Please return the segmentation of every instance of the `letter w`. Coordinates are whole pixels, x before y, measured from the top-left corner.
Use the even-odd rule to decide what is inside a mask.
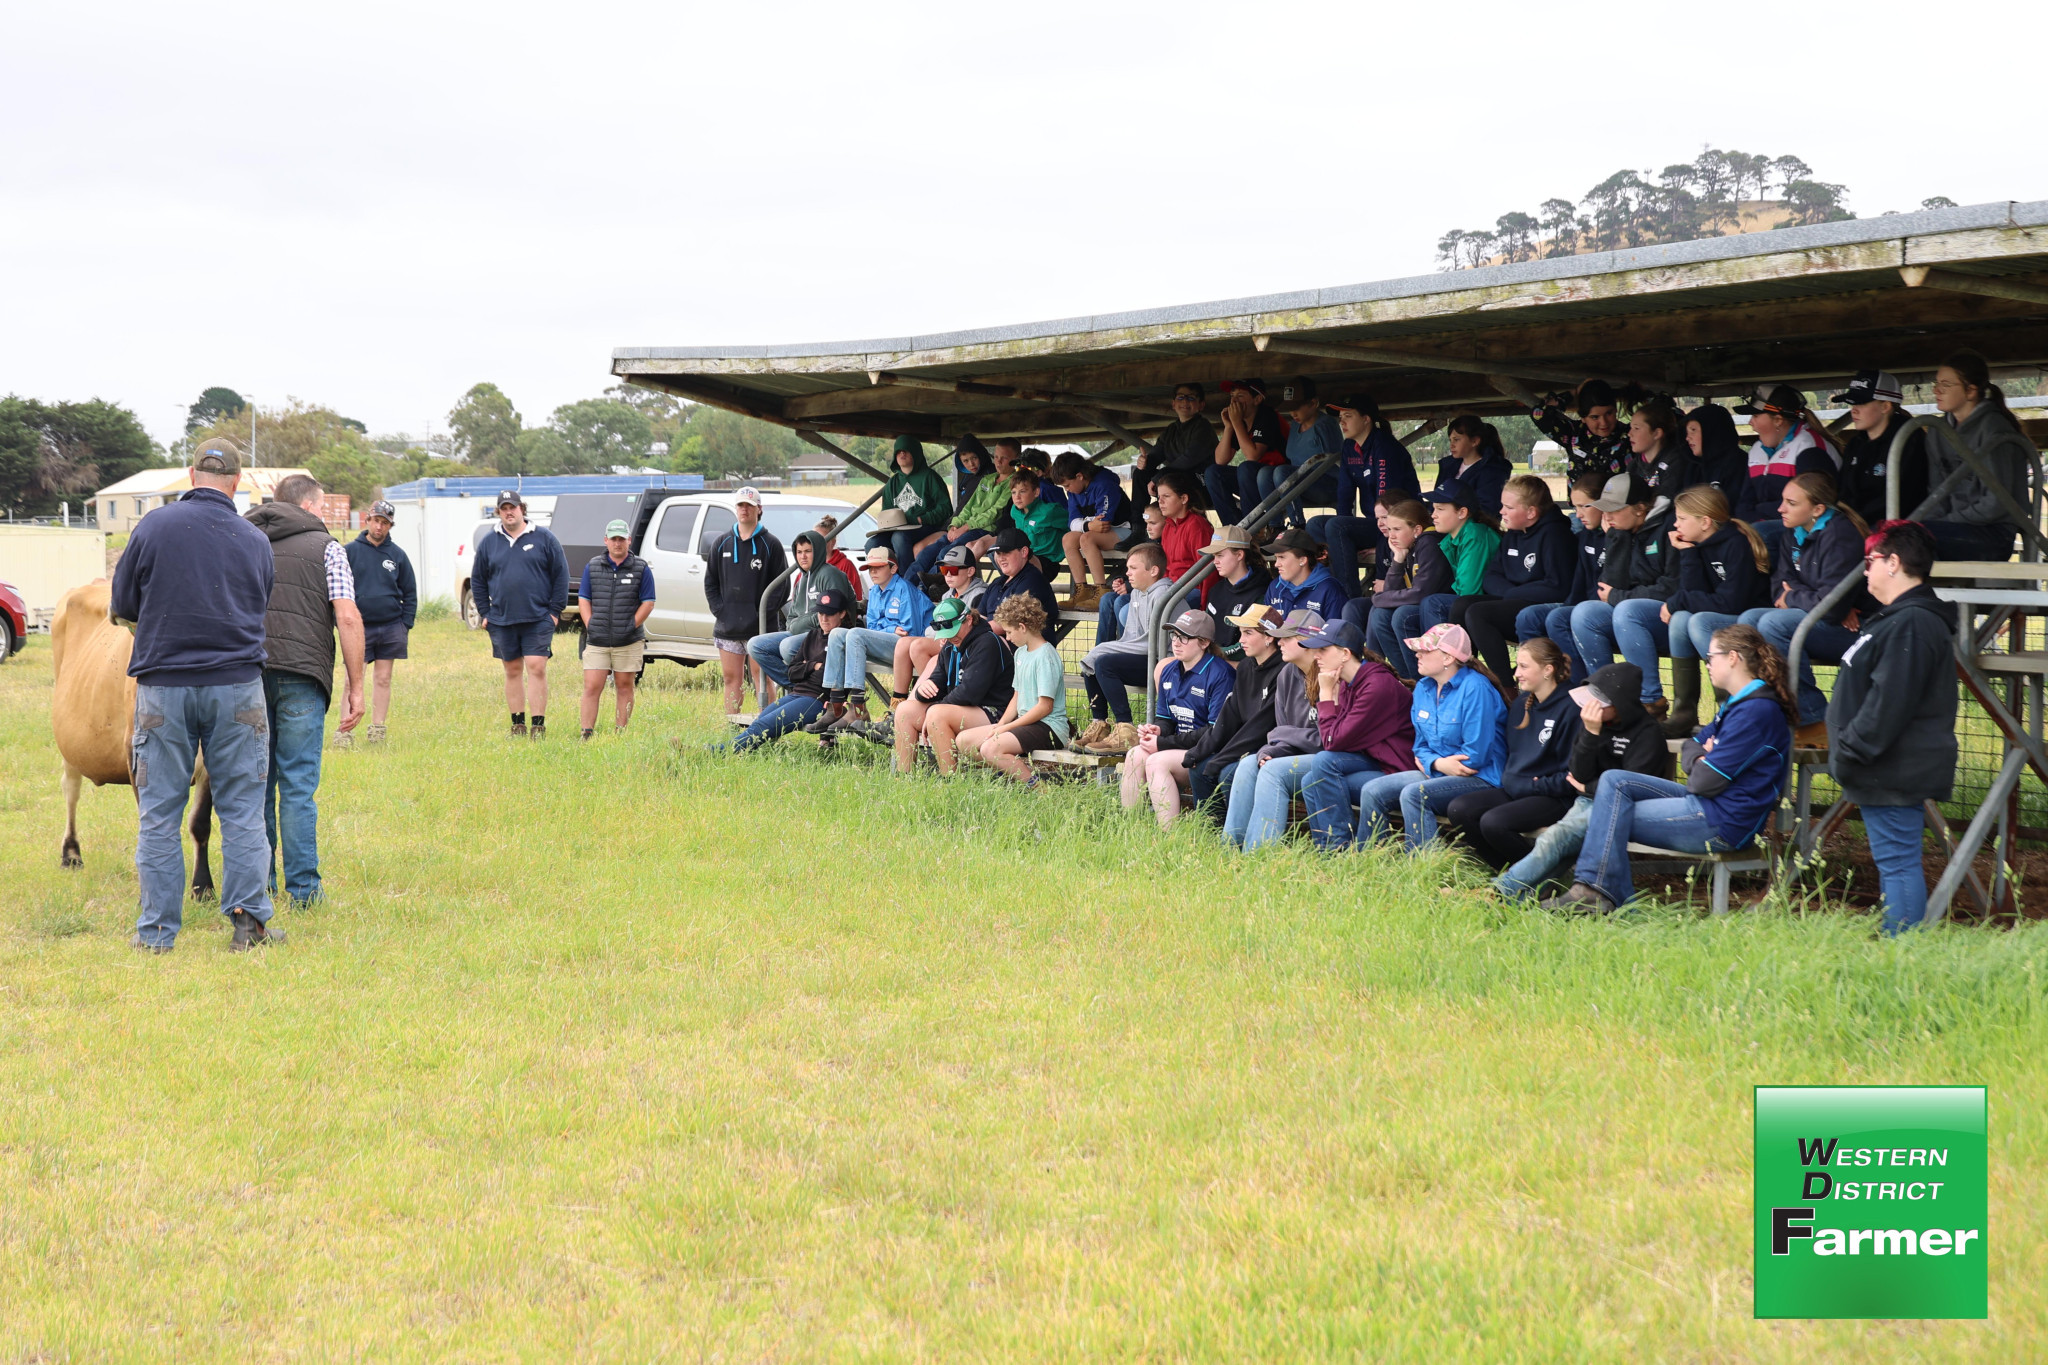
[[[1798,1139],[1798,1146],[1802,1165],[1828,1165],[1840,1139],[1828,1139],[1823,1147],[1821,1139],[1815,1139],[1810,1143],[1805,1139]]]

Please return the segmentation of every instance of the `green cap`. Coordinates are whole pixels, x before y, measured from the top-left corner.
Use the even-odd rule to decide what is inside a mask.
[[[605,531],[606,538],[630,538],[631,531],[627,522],[622,519],[613,519],[608,524]]]
[[[932,618],[931,633],[934,638],[950,639],[958,633],[965,621],[969,608],[958,598],[945,598],[935,605]]]

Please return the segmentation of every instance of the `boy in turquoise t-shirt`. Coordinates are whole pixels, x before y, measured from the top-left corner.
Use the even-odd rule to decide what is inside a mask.
[[[1035,750],[1063,748],[1070,732],[1067,718],[1064,666],[1056,647],[1045,640],[1046,609],[1029,593],[1003,599],[993,620],[1015,647],[1013,666],[1015,692],[997,724],[964,730],[956,739],[959,753],[978,753],[983,761],[1028,786],[1037,784],[1027,756]]]

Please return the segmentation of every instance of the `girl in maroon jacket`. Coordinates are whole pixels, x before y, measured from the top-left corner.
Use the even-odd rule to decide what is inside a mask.
[[[1331,851],[1349,848],[1354,836],[1353,807],[1360,789],[1373,778],[1414,769],[1412,694],[1381,657],[1369,650],[1355,623],[1343,621],[1328,626],[1323,634],[1302,643],[1317,646],[1316,710],[1321,745],[1301,789],[1316,846]]]

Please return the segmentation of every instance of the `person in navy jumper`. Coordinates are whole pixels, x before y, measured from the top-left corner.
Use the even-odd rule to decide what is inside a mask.
[[[1301,609],[1313,610],[1327,621],[1340,619],[1347,597],[1329,570],[1317,562],[1322,549],[1305,530],[1291,529],[1281,533],[1268,547],[1274,572],[1263,600],[1284,618],[1287,613]]]
[[[1867,527],[1854,508],[1837,502],[1834,482],[1822,473],[1798,474],[1785,488],[1780,506],[1785,532],[1780,541],[1771,581],[1770,605],[1744,611],[1739,623],[1753,627],[1789,661],[1791,639],[1810,610],[1850,574],[1863,571]],[[1866,593],[1853,591],[1811,627],[1803,645],[1797,678],[1801,746],[1827,747],[1826,715],[1828,700],[1815,683],[1812,662],[1838,664],[1857,636],[1858,611],[1871,605]]]
[[[1604,914],[1634,897],[1628,850],[1630,841],[1692,853],[1737,850],[1750,844],[1764,829],[1781,801],[1790,764],[1795,705],[1784,661],[1753,628],[1737,625],[1714,632],[1708,661],[1711,680],[1731,698],[1686,750],[1689,766],[1685,784],[1618,769],[1601,775],[1571,889],[1542,903],[1546,909]]]
[[[491,638],[494,657],[502,663],[513,738],[528,736],[528,713],[532,716],[532,738],[544,738],[548,659],[552,656],[552,634],[568,598],[569,576],[565,553],[551,531],[528,524],[523,497],[514,490],[500,492],[496,506],[501,525],[476,547],[470,589]]]
[[[1570,666],[1561,649],[1549,639],[1535,639],[1519,646],[1514,674],[1519,694],[1509,705],[1505,734],[1505,759],[1499,784],[1454,798],[1445,809],[1445,821],[1462,832],[1471,851],[1496,873],[1529,854],[1534,845],[1533,832],[1554,824],[1570,810],[1578,794],[1566,780],[1574,746],[1581,731],[1581,704],[1573,701],[1568,686]]]
[[[1671,657],[1675,694],[1663,728],[1668,737],[1681,738],[1696,729],[1700,694],[1698,661],[1706,655],[1713,631],[1739,622],[1742,613],[1766,604],[1772,556],[1757,532],[1745,522],[1731,519],[1725,496],[1704,483],[1682,491],[1675,500],[1670,541],[1677,548],[1678,588],[1659,603],[1638,599],[1615,609],[1614,635],[1626,659],[1654,672],[1660,651]]]
[[[1440,461],[1435,488],[1442,491],[1457,487],[1464,489],[1468,506],[1484,510],[1489,516],[1499,517],[1503,487],[1513,472],[1496,428],[1469,413],[1454,418],[1447,428],[1447,443],[1451,453]]]
[[[1482,582],[1484,597],[1466,600],[1461,616],[1454,612],[1453,621],[1466,626],[1479,656],[1499,678],[1513,667],[1506,642],[1511,635],[1524,642],[1545,635],[1540,623],[1527,634],[1516,634],[1516,623],[1524,611],[1538,610],[1546,620],[1550,609],[1566,604],[1577,566],[1572,526],[1555,503],[1546,482],[1537,476],[1520,475],[1510,479],[1503,489],[1500,544]]]
[[[415,622],[419,599],[415,572],[405,551],[390,539],[396,508],[388,500],[375,500],[365,518],[362,533],[345,547],[355,582],[357,608],[364,624],[365,660],[371,671],[371,713],[365,741],[374,744],[385,740],[394,662],[408,658],[408,636]]]
[[[203,748],[214,807],[220,823],[223,866],[219,905],[234,926],[233,948],[242,949],[285,937],[267,928],[272,911],[267,885],[271,858],[263,811],[268,771],[267,715],[262,675],[266,660],[266,618],[275,575],[269,538],[238,515],[231,496],[239,480],[239,453],[229,441],[203,443],[191,466],[192,491],[138,522],[112,576],[109,611],[114,621],[134,624],[134,642],[127,673],[136,680],[131,766],[139,817],[136,858],[141,905],[131,947],[150,953],[171,952],[180,929],[186,889],[181,825],[197,756]]]
[[[1109,584],[1104,551],[1118,547],[1129,534],[1134,509],[1116,474],[1091,464],[1083,455],[1069,451],[1056,458],[1050,473],[1067,498],[1069,528],[1062,537],[1062,545],[1074,586],[1071,602],[1074,609],[1083,610],[1096,607]]]
[[[1370,547],[1375,551],[1375,578],[1382,574],[1389,558],[1387,540],[1373,512],[1383,499],[1420,499],[1420,487],[1410,453],[1387,428],[1371,395],[1353,394],[1326,406],[1336,415],[1344,442],[1338,466],[1334,513],[1309,519],[1309,533],[1327,548],[1327,567],[1350,599],[1361,593],[1358,553]]]

